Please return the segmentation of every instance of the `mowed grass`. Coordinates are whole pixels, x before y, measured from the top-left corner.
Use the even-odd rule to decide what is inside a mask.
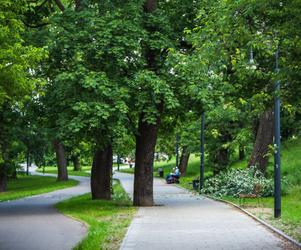
[[[74,186],[78,184],[78,181],[74,180],[69,180],[65,182],[58,182],[55,177],[37,176],[18,176],[18,179],[9,179],[8,184],[7,191],[0,194],[0,201],[12,200],[29,196],[45,193]]]
[[[120,245],[130,223],[136,211],[127,195],[118,182],[114,186],[114,193],[112,201],[102,200],[91,200],[91,194],[87,194],[72,198],[68,200],[58,203],[56,206],[59,211],[67,215],[83,221],[89,225],[89,229],[87,237],[81,242],[79,244],[75,249],[95,250],[98,249],[119,249]]]
[[[79,171],[75,171],[74,172],[73,167],[68,167],[68,175],[73,176],[82,176],[89,177],[90,175],[91,174],[86,171],[91,171],[91,167],[89,166],[83,166],[81,170]],[[45,168],[45,173],[53,174],[57,174],[57,167],[55,166],[48,166],[46,167]],[[38,172],[43,173],[43,169],[39,167]]]

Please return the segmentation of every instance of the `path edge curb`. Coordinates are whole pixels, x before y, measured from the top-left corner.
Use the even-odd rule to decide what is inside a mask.
[[[275,233],[284,238],[295,246],[301,249],[301,243],[300,243],[289,236],[282,231],[278,229],[264,221],[258,218],[254,215],[246,210],[235,204],[231,202],[215,197],[207,195],[201,194],[204,196],[210,199],[225,203],[232,206],[246,214],[253,219],[268,228]]]

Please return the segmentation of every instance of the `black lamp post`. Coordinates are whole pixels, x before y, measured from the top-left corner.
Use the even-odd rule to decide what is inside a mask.
[[[176,137],[176,167],[179,167],[179,135],[177,132]]]
[[[205,113],[203,112],[201,116],[201,125],[200,142],[201,142],[200,145],[200,193],[204,185],[204,138],[205,120]]]
[[[280,132],[280,81],[276,79],[275,88],[274,110],[274,144],[275,148],[274,157],[274,217],[278,219],[281,215],[281,171],[280,150],[281,137]],[[280,73],[279,72],[279,52],[278,47],[275,55],[276,59],[276,74]]]

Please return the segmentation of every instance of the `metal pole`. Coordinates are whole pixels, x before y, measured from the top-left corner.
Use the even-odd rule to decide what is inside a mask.
[[[121,156],[117,155],[117,168],[118,172],[120,168],[120,157]]]
[[[179,167],[179,135],[177,132],[176,137],[176,167]]]
[[[274,217],[278,219],[281,215],[281,171],[280,150],[280,145],[281,141],[280,134],[280,95],[279,97],[280,91],[280,82],[278,79],[275,84],[275,89],[274,110],[274,144],[276,148],[275,150],[274,157]],[[277,47],[276,56],[276,73],[280,72],[279,71],[278,61],[279,57],[279,52]]]
[[[201,116],[201,127],[200,140],[201,144],[200,149],[200,193],[204,185],[204,138],[205,120],[205,113],[203,112]]]

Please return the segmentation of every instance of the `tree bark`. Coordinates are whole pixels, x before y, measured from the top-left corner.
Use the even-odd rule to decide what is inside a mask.
[[[157,0],[147,0],[144,6],[144,11],[148,13],[150,13],[154,11],[157,7]]]
[[[68,180],[67,161],[65,156],[65,152],[64,145],[58,140],[54,140],[53,142],[54,150],[55,148],[57,162],[58,172],[57,180],[60,181],[64,181]]]
[[[81,169],[80,161],[80,157],[77,155],[73,155],[72,158],[73,165],[74,167],[74,171],[80,171]]]
[[[187,146],[184,146],[182,150],[182,153],[180,159],[179,168],[181,175],[181,176],[185,176],[186,174],[188,163],[190,155],[189,150],[188,152]]]
[[[163,101],[157,106],[158,114],[157,119],[155,124],[150,124],[144,121],[144,112],[140,113],[139,117],[138,128],[138,133],[136,136],[136,143],[135,166],[134,193],[134,200],[133,204],[137,206],[154,206],[153,193],[153,166],[155,149],[157,138],[158,129],[161,121],[160,117],[163,109]],[[147,63],[147,68],[152,71],[156,72],[157,68],[156,61],[156,54],[159,53],[147,45],[145,49],[145,56]],[[157,5],[157,0],[146,0],[144,6],[144,11],[147,13],[151,13],[156,9]],[[149,32],[153,32],[151,29]]]
[[[248,166],[257,166],[259,170],[263,173],[265,174],[268,161],[268,157],[267,154],[269,150],[269,145],[272,144],[273,140],[273,122],[274,122],[272,109],[267,109],[261,116],[259,122],[258,130],[257,131],[256,138],[252,153],[249,161]]]
[[[0,170],[0,193],[3,192],[5,192],[7,189],[7,173],[6,168],[4,162],[2,165],[1,163]]]
[[[64,12],[65,8],[63,4],[60,0],[54,0],[54,1],[61,11]]]
[[[231,141],[232,139],[232,138],[231,134],[227,131],[222,131],[221,142],[220,140],[221,145],[218,148],[214,156],[214,161],[213,159],[214,164],[214,168],[213,171],[214,175],[218,174],[221,171],[225,169],[226,169],[229,164],[230,157],[229,153],[229,149],[222,146],[222,144],[225,144]]]
[[[143,120],[143,115],[140,116],[138,127],[138,134],[136,137],[135,170],[134,189],[134,206],[154,206],[153,195],[153,166],[155,149],[157,138],[158,129],[160,124],[160,115],[157,119],[156,124],[149,124]]]
[[[7,150],[5,145],[2,145],[1,150],[2,148],[2,152],[3,162],[4,163],[0,164],[0,192],[5,192],[7,189],[7,179],[8,161],[8,155]]]
[[[111,144],[103,149],[99,149],[95,152],[92,166],[91,177],[91,184],[90,182],[91,187],[92,199],[104,199],[108,200],[111,199],[112,181],[111,182],[112,176],[113,154]]]

